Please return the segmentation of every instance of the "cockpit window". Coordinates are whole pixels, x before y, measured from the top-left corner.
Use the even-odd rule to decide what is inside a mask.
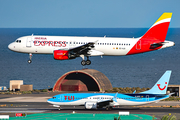
[[[18,43],[21,43],[21,40],[17,40],[14,42]]]
[[[56,97],[51,97],[54,99],[56,99]]]

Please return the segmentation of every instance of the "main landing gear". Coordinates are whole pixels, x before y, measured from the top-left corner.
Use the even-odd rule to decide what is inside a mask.
[[[32,53],[29,53],[29,58],[28,62],[29,64],[33,61],[31,60],[32,58]]]
[[[86,65],[90,65],[91,63],[90,59],[89,61],[89,56],[87,56],[87,60],[85,62],[84,57],[84,55],[80,55],[80,57],[84,60],[81,61],[81,65],[85,66]]]
[[[107,112],[108,110],[112,110],[112,107],[111,106],[107,106],[106,108]]]

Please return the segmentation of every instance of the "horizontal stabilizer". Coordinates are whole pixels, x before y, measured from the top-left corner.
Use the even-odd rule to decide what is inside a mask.
[[[155,43],[150,45],[150,49],[155,49],[164,45],[163,44],[162,42],[159,43]]]

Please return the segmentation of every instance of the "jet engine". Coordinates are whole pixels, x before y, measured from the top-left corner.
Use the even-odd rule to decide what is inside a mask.
[[[95,102],[86,102],[85,104],[85,108],[88,109],[97,109],[97,103]]]
[[[76,57],[68,51],[66,50],[54,50],[53,54],[54,58],[54,59],[58,60],[62,60],[75,59]]]

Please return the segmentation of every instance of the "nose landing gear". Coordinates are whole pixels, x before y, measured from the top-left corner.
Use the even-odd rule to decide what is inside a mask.
[[[31,60],[32,58],[32,53],[29,53],[29,58],[28,62],[29,64],[33,61]]]

